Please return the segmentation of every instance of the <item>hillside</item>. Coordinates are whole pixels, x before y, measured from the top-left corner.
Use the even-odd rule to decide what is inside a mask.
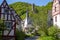
[[[36,6],[35,4],[35,8],[37,12],[35,13],[34,14],[32,10],[31,12],[32,8],[32,5],[27,3],[21,2],[17,2],[9,5],[14,8],[14,10],[18,13],[16,14],[20,15],[20,16],[23,20],[25,17],[26,9],[28,9],[29,10],[29,14],[31,18],[34,22],[34,25],[40,25],[41,24],[46,25],[47,23],[46,24],[47,20],[47,11],[50,10],[51,10],[52,6],[52,2],[50,2],[45,6]]]

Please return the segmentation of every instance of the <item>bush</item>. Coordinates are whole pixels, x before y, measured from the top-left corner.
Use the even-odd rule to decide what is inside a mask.
[[[25,36],[25,33],[21,31],[16,30],[16,40],[24,40]]]
[[[46,36],[45,32],[44,31],[40,31],[37,33],[41,36]]]
[[[57,28],[55,27],[50,27],[48,30],[48,35],[50,36],[54,36],[57,32]]]
[[[50,36],[43,36],[45,37],[41,37],[38,39],[36,40],[55,40],[55,38]]]
[[[41,37],[36,40],[58,40],[56,35],[57,35],[58,32],[60,32],[60,30],[55,27],[52,26],[48,28],[47,33],[49,35],[45,35],[47,34],[43,31],[38,32],[42,35],[44,36],[39,36]]]

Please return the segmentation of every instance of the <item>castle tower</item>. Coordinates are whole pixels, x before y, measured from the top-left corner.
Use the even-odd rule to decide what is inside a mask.
[[[59,29],[60,27],[60,0],[53,0],[53,4],[52,11],[53,20],[53,24],[54,26],[58,26]]]

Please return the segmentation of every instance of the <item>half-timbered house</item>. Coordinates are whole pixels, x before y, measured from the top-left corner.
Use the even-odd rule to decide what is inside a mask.
[[[13,8],[9,7],[8,2],[7,4],[6,0],[3,0],[3,1],[0,7],[0,19],[3,20],[4,24],[6,25],[6,29],[4,30],[3,30],[2,34],[3,32],[2,36],[3,34],[2,38],[3,36],[3,40],[16,40],[15,36],[16,38],[16,28],[20,28],[21,30],[21,20],[14,10]]]

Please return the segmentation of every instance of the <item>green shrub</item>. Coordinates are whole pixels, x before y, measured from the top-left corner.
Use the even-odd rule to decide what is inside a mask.
[[[52,28],[51,26],[48,30],[48,35],[50,36],[54,36],[57,32],[58,29],[57,28],[52,26]]]
[[[46,36],[45,32],[44,31],[40,31],[37,33],[41,36]]]
[[[38,39],[36,40],[55,40],[55,38],[50,36],[43,36],[45,37],[41,37]]]
[[[24,32],[16,30],[16,40],[24,40],[25,36]]]

